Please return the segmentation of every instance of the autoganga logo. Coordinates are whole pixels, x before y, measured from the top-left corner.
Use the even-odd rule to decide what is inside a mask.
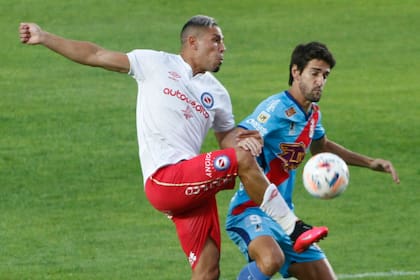
[[[208,104],[204,105],[200,104],[199,102],[193,99],[191,99],[184,93],[179,90],[176,90],[168,88],[164,88],[163,90],[163,94],[175,97],[180,100],[188,104],[196,111],[202,115],[207,119],[209,118],[209,114],[206,110]],[[213,99],[210,95],[210,98],[205,98],[206,102],[211,102],[211,107],[213,103]],[[200,98],[203,99],[203,96]]]

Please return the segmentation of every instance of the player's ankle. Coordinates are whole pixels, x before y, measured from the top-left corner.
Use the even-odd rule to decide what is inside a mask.
[[[297,220],[295,223],[295,225],[292,232],[289,234],[290,238],[294,243],[300,235],[308,230],[312,229],[313,227],[310,225],[305,223],[301,220]]]

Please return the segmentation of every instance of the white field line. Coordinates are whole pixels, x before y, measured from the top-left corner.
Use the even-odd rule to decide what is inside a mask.
[[[368,272],[364,273],[348,274],[338,274],[337,276],[339,280],[344,279],[355,279],[374,278],[378,278],[380,277],[385,278],[389,278],[402,277],[407,276],[420,275],[420,271],[391,271],[387,272]],[[284,278],[272,278],[272,280],[281,280]],[[291,280],[296,278],[288,278],[288,280]]]
[[[420,271],[410,271],[412,272],[406,271],[391,271],[387,272],[372,272],[353,274],[340,274],[338,275],[338,279],[361,279],[366,278],[383,277],[387,278],[398,277],[420,275]]]

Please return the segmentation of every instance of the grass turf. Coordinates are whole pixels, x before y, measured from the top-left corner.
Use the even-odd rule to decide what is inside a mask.
[[[177,52],[179,48],[178,34],[182,24],[192,15],[202,13],[216,17],[223,29],[228,50],[222,70],[217,76],[231,92],[236,117],[238,121],[252,110],[260,100],[287,87],[289,55],[296,44],[313,40],[325,42],[333,52],[338,62],[329,79],[321,105],[328,136],[354,150],[392,160],[399,172],[402,181],[399,186],[392,184],[390,176],[352,167],[350,187],[342,197],[329,201],[316,200],[308,196],[298,182],[295,198],[298,215],[310,223],[328,225],[331,235],[321,244],[338,274],[393,271],[418,271],[418,229],[419,191],[417,185],[420,172],[416,159],[420,153],[419,108],[419,39],[418,32],[420,7],[417,1],[322,1],[213,1],[67,1],[33,0],[9,1],[1,0],[0,25],[2,31],[0,81],[0,188],[0,279],[189,279],[189,268],[178,244],[171,222],[151,208],[143,195],[137,153],[134,116],[136,92],[135,82],[126,76],[77,65],[41,47],[22,46],[18,41],[17,28],[20,21],[35,21],[47,30],[71,38],[92,41],[111,49],[126,51],[136,48],[151,48]],[[223,279],[233,279],[246,261],[224,233],[221,266]],[[218,194],[222,224],[232,191]],[[214,138],[209,136],[202,150],[216,149]],[[401,279],[416,279],[416,274]]]

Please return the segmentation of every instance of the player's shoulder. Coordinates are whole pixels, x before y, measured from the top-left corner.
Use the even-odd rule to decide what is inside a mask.
[[[178,61],[180,60],[179,56],[175,54],[157,50],[149,49],[135,49],[126,54],[130,57],[138,57],[142,59],[158,60],[165,61]]]
[[[201,81],[200,83],[214,92],[216,93],[223,94],[223,95],[228,93],[228,91],[222,83],[210,72],[206,72],[202,74],[199,79]]]
[[[270,96],[264,99],[260,104],[260,109],[263,109],[269,112],[275,112],[282,108],[286,106],[288,106],[289,102],[287,98],[285,90],[281,92],[277,93]]]

